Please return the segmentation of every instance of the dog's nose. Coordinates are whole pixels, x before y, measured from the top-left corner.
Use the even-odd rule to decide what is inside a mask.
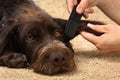
[[[66,58],[64,54],[65,53],[56,52],[58,53],[52,53],[50,56],[50,61],[53,65],[58,66],[63,65],[65,62]]]

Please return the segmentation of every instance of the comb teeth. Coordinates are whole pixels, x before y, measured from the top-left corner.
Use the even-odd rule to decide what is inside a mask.
[[[75,34],[79,23],[80,23],[80,20],[82,16],[82,14],[78,14],[76,11],[76,9],[77,5],[75,6],[74,7],[68,21],[67,22],[65,29],[65,34],[70,37],[74,37]]]

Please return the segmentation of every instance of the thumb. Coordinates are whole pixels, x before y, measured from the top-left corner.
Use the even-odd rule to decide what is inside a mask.
[[[94,44],[97,44],[99,39],[99,37],[93,34],[88,32],[82,31],[81,34],[82,37]]]

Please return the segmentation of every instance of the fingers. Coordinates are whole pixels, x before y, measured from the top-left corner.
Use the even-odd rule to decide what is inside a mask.
[[[84,38],[94,44],[98,44],[100,41],[103,35],[109,31],[108,30],[107,28],[109,27],[106,25],[95,25],[88,23],[87,26],[94,30],[98,32],[105,33],[102,35],[101,36],[97,36],[93,34],[88,32],[82,31],[81,34]]]
[[[84,18],[88,18],[89,17],[88,13],[84,12],[83,14]]]
[[[90,8],[87,8],[88,7],[88,0],[81,0],[81,2],[78,4],[78,6],[76,10],[78,13],[83,13],[84,12],[84,16],[85,18],[88,18],[90,13],[93,13],[94,11],[93,8],[90,7]],[[74,6],[75,5],[78,3],[77,1],[79,0],[66,0],[67,1],[67,6],[68,8],[67,8],[68,10],[71,13]],[[87,8],[87,9],[86,8]]]
[[[76,10],[79,14],[83,13],[86,8],[87,8],[88,4],[88,0],[81,0],[81,1],[78,5]]]
[[[78,5],[77,9],[75,10],[79,13],[81,13],[87,8],[88,4],[88,0],[81,0],[81,1]],[[66,0],[67,2],[68,12],[69,10],[70,14],[75,4],[77,4],[77,0]]]
[[[77,4],[77,0],[65,0],[67,1],[66,4],[67,2],[68,11],[71,13],[74,6],[75,5]]]
[[[99,39],[98,40],[99,37],[94,35],[94,34],[83,31],[82,30],[81,34],[83,37],[84,38],[94,44],[97,44]]]
[[[84,12],[89,13],[93,13],[94,11],[93,7],[91,7],[84,10],[86,11]]]
[[[98,32],[105,33],[109,30],[108,29],[107,27],[109,26],[103,25],[95,25],[88,23],[87,26],[94,30]]]
[[[84,16],[86,18],[88,18],[90,16],[88,15],[94,13],[94,9],[92,7],[90,8],[85,9],[83,17]]]
[[[71,14],[72,9],[74,5],[74,0],[67,0],[66,2],[67,4],[68,10]]]

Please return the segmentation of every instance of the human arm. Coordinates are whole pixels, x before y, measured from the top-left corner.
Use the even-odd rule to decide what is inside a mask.
[[[118,24],[120,25],[120,0],[114,0],[116,1],[110,0],[99,0],[98,4],[97,2],[97,7],[103,11],[106,15]]]

